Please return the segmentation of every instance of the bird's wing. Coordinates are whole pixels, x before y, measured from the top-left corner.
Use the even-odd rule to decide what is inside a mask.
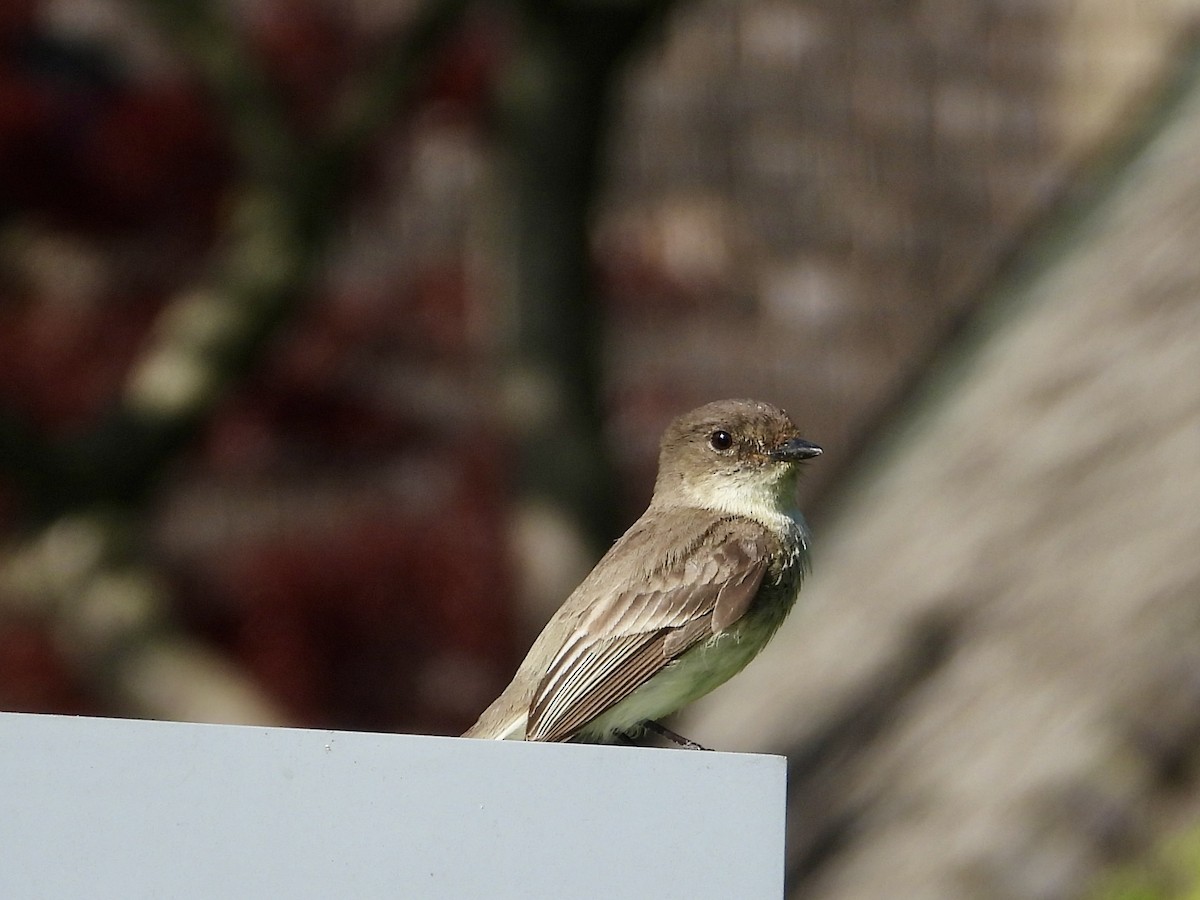
[[[559,741],[567,739],[589,721],[614,706],[692,646],[728,628],[744,614],[755,597],[768,566],[770,551],[768,537],[759,528],[717,520],[686,542],[684,550],[658,560],[630,558],[655,553],[656,542],[637,543],[637,534],[626,535],[624,552],[616,554],[624,564],[611,571],[628,573],[623,580],[613,584],[602,563],[580,588],[593,596],[580,598],[588,610],[552,660],[536,690],[529,709],[526,731],[528,740]]]

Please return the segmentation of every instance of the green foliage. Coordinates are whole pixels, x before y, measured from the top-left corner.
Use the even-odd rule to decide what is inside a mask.
[[[1169,840],[1147,857],[1122,867],[1108,875],[1091,895],[1092,900],[1200,900],[1200,828],[1194,828]]]

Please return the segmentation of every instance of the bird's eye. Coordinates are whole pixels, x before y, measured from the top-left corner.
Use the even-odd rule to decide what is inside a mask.
[[[721,451],[727,450],[732,446],[733,442],[732,436],[726,430],[717,430],[712,433],[709,438],[710,445],[714,450]]]

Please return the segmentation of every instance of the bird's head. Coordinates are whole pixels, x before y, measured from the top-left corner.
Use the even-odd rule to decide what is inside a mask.
[[[803,438],[786,412],[770,404],[749,400],[724,400],[707,404],[675,419],[664,433],[660,449],[659,472],[655,490],[655,502],[680,503],[764,520],[772,519],[794,508],[795,479],[802,462],[822,454],[821,448]]]

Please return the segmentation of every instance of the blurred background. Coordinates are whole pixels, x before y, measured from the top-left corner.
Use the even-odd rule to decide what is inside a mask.
[[[649,499],[660,431],[675,414],[714,398],[747,396],[782,404],[825,451],[801,486],[818,549],[804,603],[762,659],[678,723],[705,745],[789,755],[788,888],[796,898],[1193,897],[1200,871],[1200,460],[1200,4],[1186,0],[929,0],[913,3],[735,0],[6,0],[0,17],[0,709],[453,734],[468,726],[506,681],[544,620]]]

